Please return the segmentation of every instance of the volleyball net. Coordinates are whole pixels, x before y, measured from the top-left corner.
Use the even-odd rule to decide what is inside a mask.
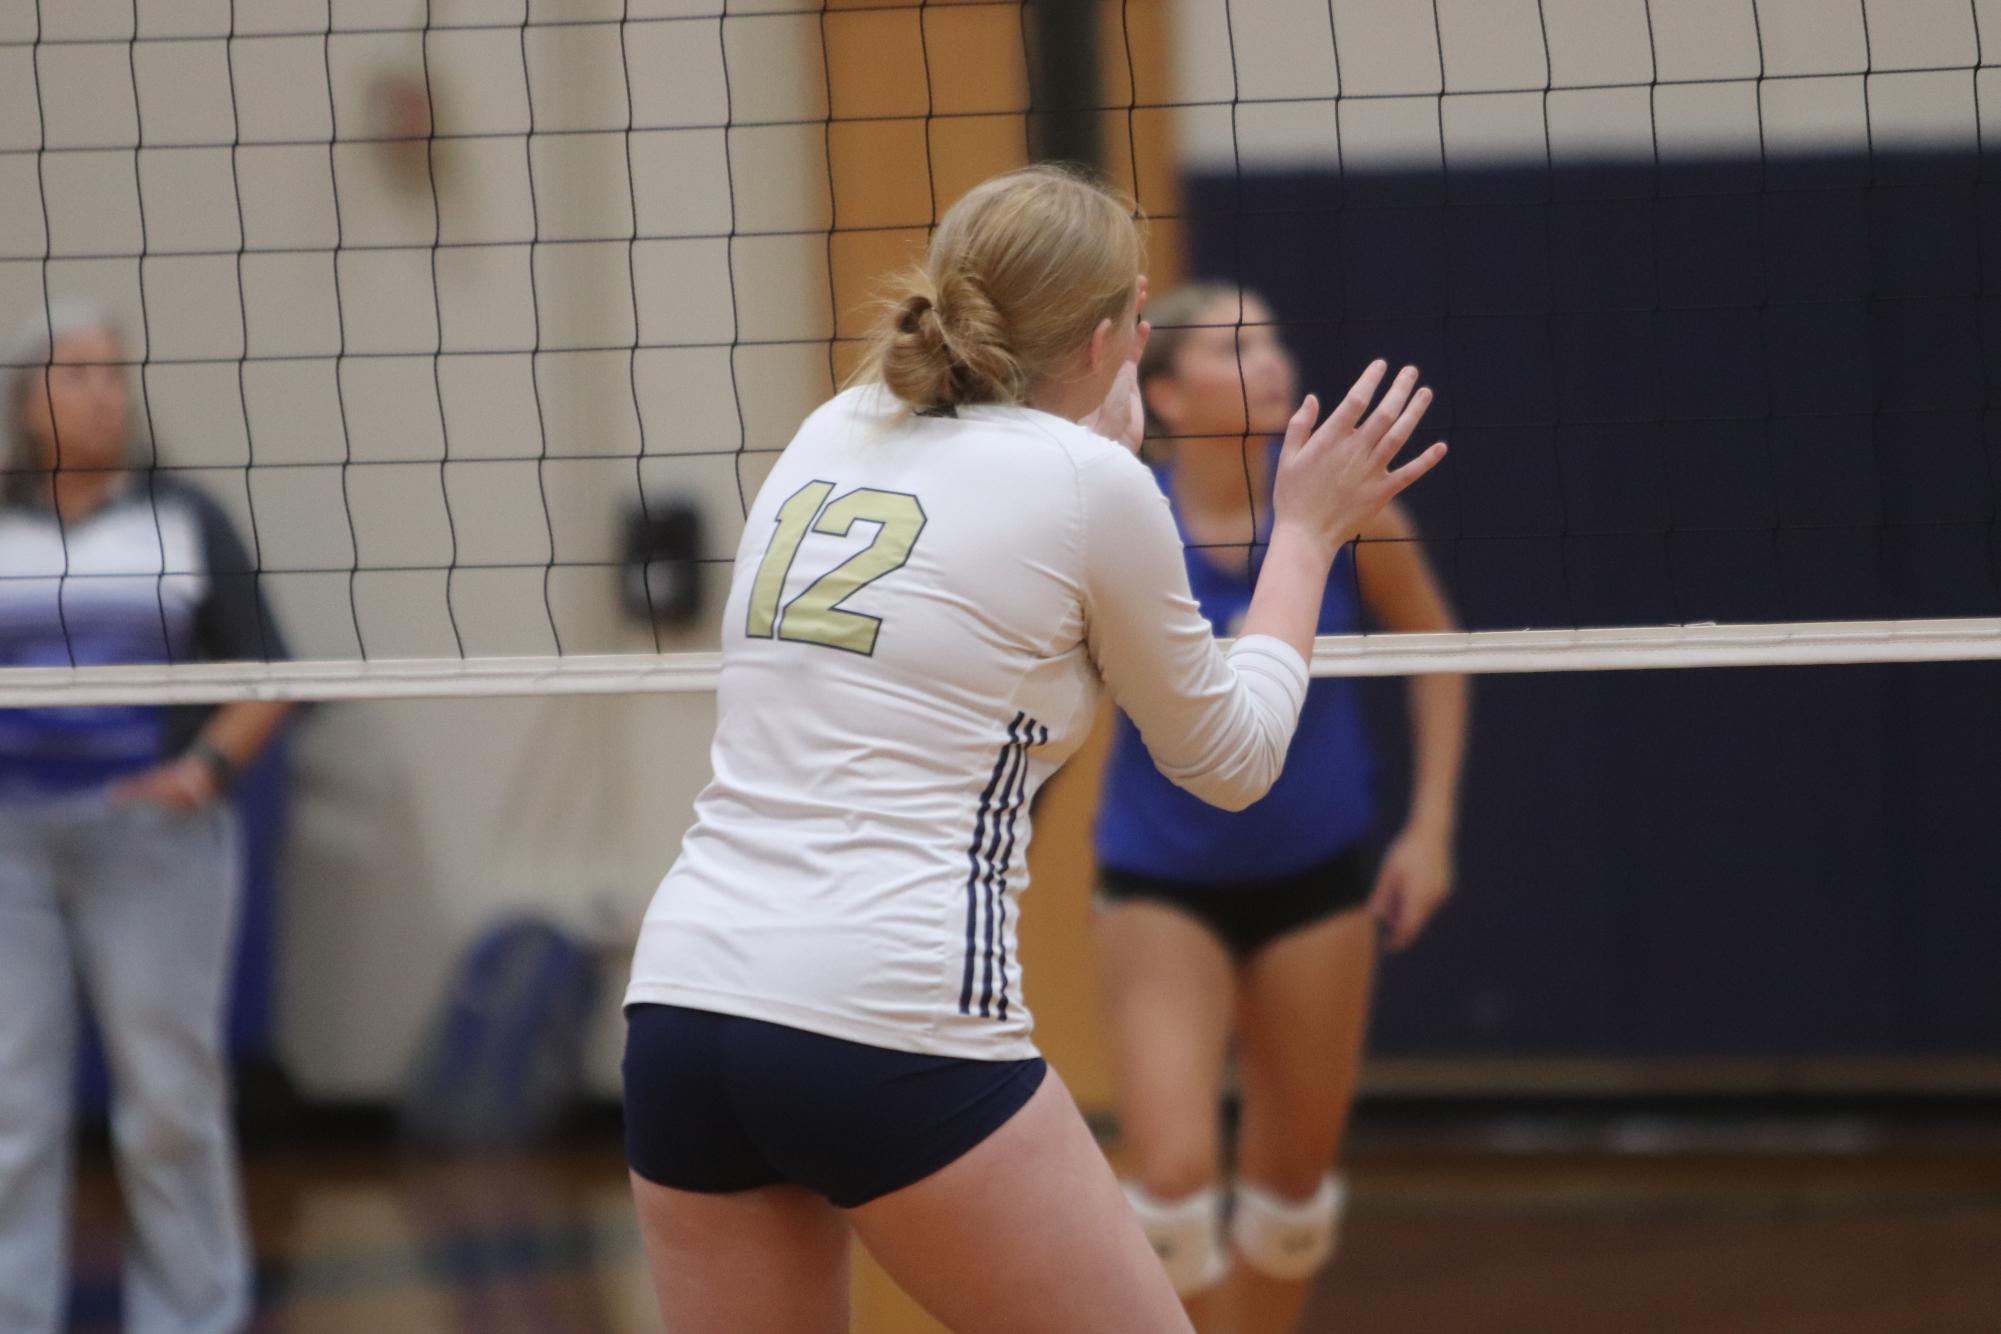
[[[1075,126],[1148,217],[1157,290],[1175,276],[1227,279],[1268,297],[1311,389],[1338,392],[1372,356],[1420,363],[1439,394],[1425,436],[1451,439],[1453,456],[1409,498],[1468,630],[1323,638],[1314,671],[1363,674],[1901,661],[2001,656],[2001,467],[1997,467],[1996,179],[1988,164],[2001,103],[1989,46],[2001,9],[1969,0],[1106,0],[1085,43],[1051,54],[1051,8],[1034,4],[675,0],[280,0],[251,4],[45,0],[0,14],[0,331],[83,297],[114,313],[127,346],[139,467],[203,491],[230,514],[295,661],[92,667],[61,659],[0,668],[0,705],[711,689],[719,609],[750,496],[798,423],[850,367],[875,287],[970,183],[1028,158],[1049,122]],[[168,552],[149,565],[0,568],[8,616],[46,615],[99,581],[171,580]],[[4,432],[9,476],[36,468],[17,421]]]

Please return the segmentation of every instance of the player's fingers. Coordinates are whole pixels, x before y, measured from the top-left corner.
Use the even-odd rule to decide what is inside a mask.
[[[1282,452],[1288,456],[1296,453],[1311,435],[1319,413],[1318,397],[1309,393],[1288,422]]]
[[[1400,953],[1414,943],[1421,929],[1413,914],[1405,914],[1391,928],[1384,942],[1384,948],[1391,953]]]
[[[1399,417],[1413,393],[1417,389],[1419,372],[1415,365],[1406,365],[1398,373],[1384,393],[1374,412],[1370,414],[1362,429],[1365,435],[1375,437],[1388,430]]]
[[[1391,951],[1401,951],[1414,944],[1424,931],[1436,906],[1435,902],[1429,907],[1410,907],[1401,913],[1389,944]]]
[[[1447,444],[1441,441],[1435,443],[1410,462],[1386,474],[1388,497],[1393,497],[1417,481],[1443,460],[1447,453]]]
[[[1412,435],[1433,401],[1432,390],[1420,387],[1414,393],[1374,447],[1371,461],[1376,466],[1386,467]]]
[[[1393,952],[1402,948],[1412,936],[1413,919],[1418,915],[1413,904],[1411,888],[1401,868],[1392,860],[1384,869],[1382,881],[1371,900],[1370,909],[1378,924],[1378,942],[1383,949]]]
[[[1352,430],[1368,409],[1387,370],[1387,363],[1381,359],[1373,360],[1329,415],[1326,426],[1343,433]]]
[[[1383,922],[1394,915],[1400,887],[1401,877],[1396,860],[1392,857],[1385,860],[1380,869],[1368,900],[1368,908],[1371,914]]]
[[[1379,946],[1387,950],[1396,948],[1394,943],[1400,935],[1400,910],[1397,897],[1391,893],[1370,904],[1370,912],[1376,923]]]

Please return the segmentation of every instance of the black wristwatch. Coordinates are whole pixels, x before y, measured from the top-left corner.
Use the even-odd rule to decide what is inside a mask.
[[[207,768],[218,792],[227,791],[232,785],[238,771],[236,763],[218,747],[206,740],[197,738],[188,748],[185,757],[197,760]]]

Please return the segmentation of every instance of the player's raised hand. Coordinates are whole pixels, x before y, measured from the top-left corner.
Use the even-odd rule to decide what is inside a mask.
[[[1138,368],[1152,329],[1143,316],[1148,287],[1146,277],[1139,280],[1135,333],[1126,356],[1103,403],[1097,410],[1082,420],[1080,424],[1102,436],[1122,444],[1135,453],[1139,451],[1144,437],[1145,409],[1139,382]]]
[[[1373,361],[1324,421],[1318,421],[1318,399],[1309,394],[1289,423],[1279,463],[1274,501],[1276,523],[1299,528],[1332,549],[1357,536],[1390,500],[1443,460],[1447,447],[1441,440],[1398,469],[1389,466],[1411,437],[1432,400],[1431,390],[1419,386],[1417,367],[1405,366],[1372,412],[1368,409],[1388,369],[1385,361]]]

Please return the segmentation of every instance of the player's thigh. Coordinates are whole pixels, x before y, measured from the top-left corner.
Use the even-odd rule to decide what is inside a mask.
[[[690,1193],[630,1175],[647,1257],[666,1328],[674,1334],[738,1334],[751,1330],[784,1331],[788,1334],[841,1334],[848,1329],[848,1226],[840,1212],[819,1196],[796,1186],[780,1185],[724,1194]]]
[[[1189,1329],[1187,1318],[1061,1078],[1052,1070],[1022,1109],[972,1150],[931,1176],[851,1210],[849,1216],[865,1245],[905,1291],[956,1334],[1147,1334]]]
[[[1240,975],[1239,1072],[1241,1103],[1237,1165],[1241,1175],[1293,1196],[1309,1194],[1337,1158],[1362,1059],[1376,954],[1374,921],[1367,913],[1356,909],[1281,936],[1247,960]]]
[[[1222,1074],[1236,997],[1233,962],[1221,941],[1194,917],[1177,909],[1140,900],[1109,904],[1094,913],[1094,942],[1122,1145],[1131,1156],[1133,1170],[1156,1195],[1172,1199],[1204,1187],[1215,1177]]]

